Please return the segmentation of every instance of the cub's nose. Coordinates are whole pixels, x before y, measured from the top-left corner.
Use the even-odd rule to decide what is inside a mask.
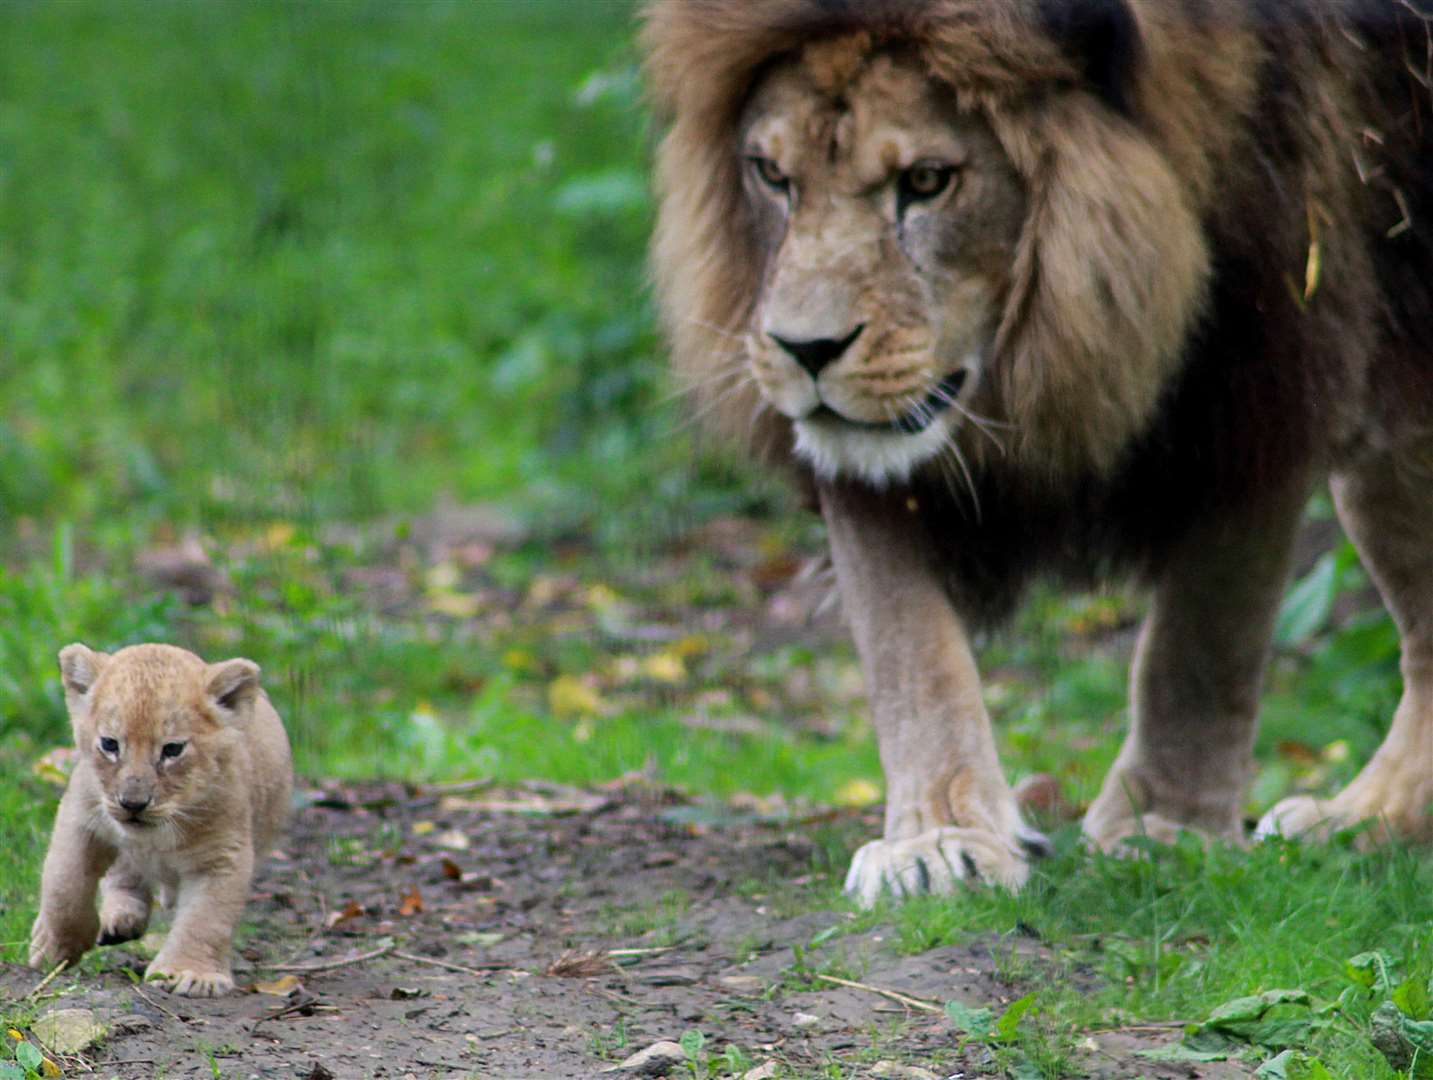
[[[769,335],[776,344],[795,359],[815,380],[821,371],[842,356],[866,328],[863,322],[843,338],[824,338],[799,341],[787,339],[774,333]]]
[[[143,811],[150,805],[151,799],[147,797],[133,796],[121,796],[118,801],[121,807],[128,812],[132,814],[137,814]]]

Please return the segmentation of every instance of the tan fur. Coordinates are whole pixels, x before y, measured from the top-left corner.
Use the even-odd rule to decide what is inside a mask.
[[[1090,580],[1120,569],[1140,574],[1155,594],[1132,672],[1132,731],[1084,825],[1094,843],[1112,849],[1133,832],[1169,839],[1184,827],[1239,840],[1263,670],[1302,506],[1312,486],[1331,474],[1340,514],[1403,633],[1405,694],[1384,747],[1349,789],[1327,802],[1297,797],[1267,814],[1261,832],[1323,830],[1377,817],[1372,836],[1433,836],[1433,359],[1425,329],[1433,323],[1429,94],[1408,51],[1433,22],[1400,0],[1291,0],[1273,24],[1267,4],[1221,0],[648,0],[645,29],[649,79],[666,129],[656,164],[660,211],[652,255],[675,372],[711,429],[815,486],[826,522],[843,600],[865,669],[888,786],[885,836],[857,852],[846,886],[863,901],[981,878],[1018,886],[1039,839],[1022,825],[996,759],[966,626],[1006,612],[1025,580],[1044,572]],[[1059,15],[1110,21],[1114,75],[1107,84]],[[927,199],[901,196],[931,162],[954,179]]]
[[[60,961],[74,962],[93,946],[135,939],[145,934],[155,894],[174,912],[166,942],[145,973],[180,994],[218,997],[234,988],[228,957],[234,930],[246,902],[255,862],[270,850],[287,816],[292,785],[289,745],[281,721],[258,683],[259,667],[242,658],[209,665],[185,649],[156,644],[132,646],[109,656],[75,643],[60,652],[60,665],[78,754],[77,763],[60,807],[43,871],[40,909],[31,934],[29,964],[42,969]],[[108,753],[102,740],[113,740],[118,749]],[[183,747],[175,756],[166,756],[165,747]]]

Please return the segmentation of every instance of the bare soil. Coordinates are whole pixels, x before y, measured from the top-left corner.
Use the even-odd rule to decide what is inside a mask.
[[[996,1008],[1030,989],[1001,980],[1012,947],[1038,968],[1043,946],[1029,939],[989,939],[912,956],[897,955],[880,927],[856,934],[834,933],[853,917],[832,900],[831,877],[811,839],[830,828],[874,831],[877,823],[853,813],[821,821],[771,823],[712,805],[688,803],[637,782],[589,793],[533,784],[510,789],[327,784],[311,789],[284,850],[268,861],[257,882],[236,958],[236,979],[248,992],[217,1000],[186,999],[135,981],[146,960],[133,945],[108,949],[102,971],[62,975],[39,996],[39,1010],[86,1007],[110,1030],[101,1043],[60,1062],[69,1076],[91,1066],[104,1077],[337,1077],[585,1077],[595,1075],[654,1042],[701,1030],[713,1069],[729,1043],[742,1048],[748,1069],[775,1060],[788,1076],[883,1075],[879,1062],[899,1062],[941,1077],[1005,1076],[986,1048],[965,1046],[944,1014],[815,977],[834,956],[851,979],[937,1005],[952,1000]],[[1162,1065],[1132,1055],[1178,1034],[1157,1030],[1096,1034],[1080,1067],[1090,1077],[1215,1077],[1247,1075],[1238,1065]],[[36,972],[0,964],[0,1001],[22,997],[36,985]],[[673,1075],[712,1075],[683,1064]]]

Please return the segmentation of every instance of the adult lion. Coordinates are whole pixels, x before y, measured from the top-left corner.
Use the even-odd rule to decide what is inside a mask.
[[[997,760],[969,639],[971,627],[1000,618],[1037,574],[1086,581],[1132,572],[1154,590],[1132,670],[1132,730],[1083,827],[1104,848],[1137,831],[1166,838],[1182,827],[1238,838],[1262,675],[1300,513],[1313,485],[1330,475],[1337,509],[1402,632],[1405,692],[1384,745],[1351,785],[1326,803],[1297,797],[1272,808],[1260,829],[1300,832],[1377,817],[1377,835],[1433,836],[1433,168],[1430,0],[652,0],[645,11],[649,75],[667,126],[657,173],[662,206],[653,254],[677,371],[718,429],[815,483],[842,595],[865,670],[888,785],[884,836],[856,853],[846,887],[863,901],[979,879],[1018,887],[1044,840],[1023,824]]]

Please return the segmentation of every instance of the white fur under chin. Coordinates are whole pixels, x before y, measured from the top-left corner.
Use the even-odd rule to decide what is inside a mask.
[[[820,478],[831,481],[839,477],[860,479],[878,488],[907,481],[917,467],[938,455],[948,442],[952,417],[942,413],[923,431],[913,434],[858,429],[827,422],[797,421],[794,425],[797,454],[809,463]]]

